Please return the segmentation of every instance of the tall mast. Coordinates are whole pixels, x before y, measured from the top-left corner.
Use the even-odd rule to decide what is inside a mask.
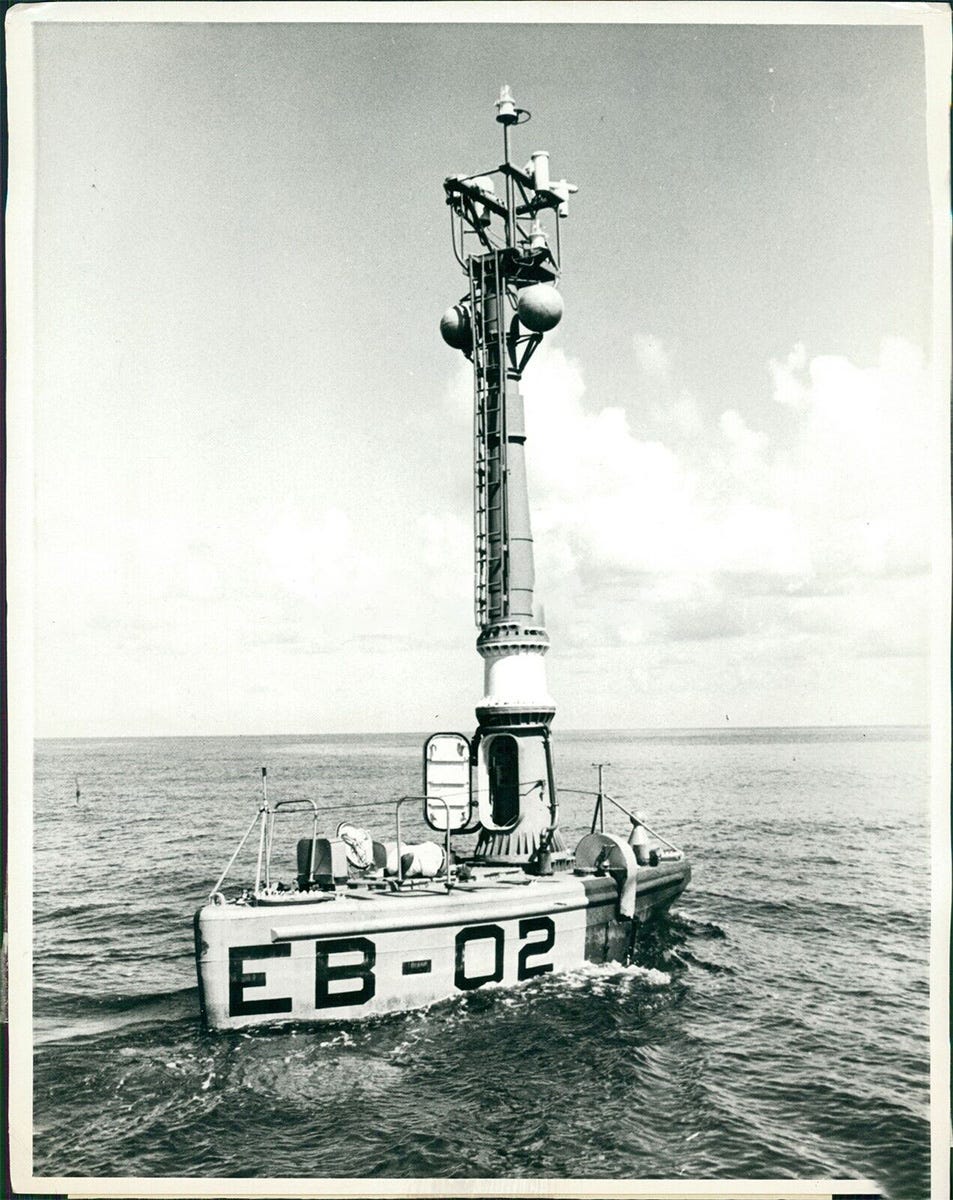
[[[560,219],[567,215],[572,183],[550,180],[548,151],[535,151],[523,169],[510,162],[512,128],[529,120],[530,114],[517,106],[507,85],[496,103],[496,121],[502,125],[504,161],[490,172],[450,177],[443,182],[451,215],[454,252],[469,282],[467,294],[443,316],[440,327],[445,340],[472,360],[474,380],[474,489],[475,617],[480,632],[476,646],[484,661],[484,695],[476,709],[480,735],[493,730],[539,728],[548,769],[539,792],[555,804],[547,731],[556,709],[547,689],[543,659],[550,641],[534,610],[534,561],[525,465],[525,427],[519,382],[544,333],[558,325],[564,306],[555,285],[559,278]],[[533,835],[531,814],[521,805],[517,824],[538,850],[546,822]],[[496,854],[507,859],[515,843],[509,836],[495,840]],[[491,761],[487,769],[490,790],[496,768]],[[501,823],[481,816],[484,828]],[[520,743],[520,755],[529,755],[528,743]],[[525,782],[521,765],[518,794]],[[502,180],[502,198],[497,191],[497,180]]]

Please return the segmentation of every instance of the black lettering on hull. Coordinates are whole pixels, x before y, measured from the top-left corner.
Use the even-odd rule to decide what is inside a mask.
[[[364,936],[315,942],[315,1009],[319,1009],[359,1005],[371,1000],[376,993],[376,978],[374,972],[376,949],[374,943]],[[333,954],[362,953],[362,959],[359,963],[331,964],[330,959]],[[342,991],[330,991],[330,982],[349,979],[360,980],[360,987]]]
[[[502,928],[494,924],[485,924],[462,929],[457,933],[455,941],[455,970],[454,981],[457,988],[465,991],[472,990],[490,982],[499,982],[503,980],[504,948],[505,935]],[[492,939],[494,943],[494,967],[490,973],[482,976],[468,977],[466,971],[466,947],[469,942]]]
[[[265,986],[266,972],[244,972],[245,961],[290,957],[291,947],[288,942],[262,945],[231,947],[229,951],[229,1017],[289,1013],[292,1009],[292,1001],[290,997],[252,999],[245,999],[245,989]]]
[[[523,980],[553,971],[553,963],[538,963],[530,964],[529,959],[546,953],[552,949],[555,941],[555,924],[551,917],[544,915],[538,917],[521,919],[519,926],[519,935],[522,942],[530,933],[543,932],[544,936],[541,940],[521,946],[518,956],[517,979]]]

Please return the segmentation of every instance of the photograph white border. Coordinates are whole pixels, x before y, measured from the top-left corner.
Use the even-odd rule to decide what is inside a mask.
[[[950,384],[949,125],[951,36],[949,7],[945,3],[643,2],[574,3],[570,0],[403,3],[188,2],[21,4],[7,12],[6,29],[10,146],[7,221],[7,527],[8,801],[9,1127],[12,1181],[16,1191],[84,1196],[441,1196],[770,1197],[774,1199],[876,1191],[871,1181],[710,1180],[698,1181],[391,1179],[253,1179],[35,1177],[32,1172],[32,1003],[33,569],[33,432],[32,421],[34,118],[33,30],[37,24],[55,22],[194,22],[611,23],[913,25],[924,29],[928,149],[934,241],[933,364],[937,399],[934,554],[931,871],[932,1194],[935,1200],[949,1196],[950,1115],[949,1097],[950,775],[950,550],[948,397]]]

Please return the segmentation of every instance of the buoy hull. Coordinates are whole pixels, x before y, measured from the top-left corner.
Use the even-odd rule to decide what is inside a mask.
[[[489,985],[511,986],[545,974],[558,974],[587,962],[623,961],[631,943],[632,921],[618,915],[619,885],[612,875],[560,875],[538,878],[516,874],[422,895],[384,894],[251,905],[211,904],[200,909],[195,918],[196,957],[204,1021],[212,1029],[232,1029],[286,1023],[341,1022],[418,1008]],[[686,886],[691,870],[684,861],[639,870],[635,920],[667,907]]]

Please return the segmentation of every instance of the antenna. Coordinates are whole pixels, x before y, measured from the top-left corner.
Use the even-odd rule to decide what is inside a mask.
[[[600,832],[604,832],[604,798],[605,794],[604,783],[604,769],[613,764],[606,762],[604,763],[593,763],[592,766],[597,768],[598,772],[598,783],[597,800],[593,816],[591,832],[595,833],[598,822]]]
[[[514,247],[516,240],[516,230],[513,180],[509,170],[510,166],[509,128],[514,124],[523,123],[531,118],[528,111],[516,108],[509,86],[503,84],[499,99],[496,103],[497,113],[496,120],[503,125],[504,151],[504,167],[506,171],[506,205],[507,209],[506,228],[506,243],[508,247]]]

